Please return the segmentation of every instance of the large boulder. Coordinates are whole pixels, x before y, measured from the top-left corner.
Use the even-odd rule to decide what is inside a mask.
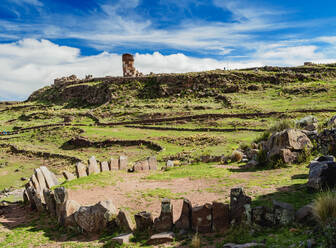
[[[323,158],[316,158],[318,159],[312,161],[309,166],[309,177],[307,185],[308,187],[313,189],[318,190],[325,188],[334,188],[336,185],[336,162],[333,161],[333,157],[329,157],[323,156]]]
[[[265,148],[267,152],[267,156],[270,160],[275,157],[280,158],[286,163],[291,163],[296,162],[300,154],[306,149],[310,150],[313,146],[310,140],[305,133],[301,131],[293,129],[288,129],[283,131],[274,133],[268,140]]]
[[[178,220],[176,221],[175,226],[177,229],[184,230],[190,230],[192,226],[191,227],[192,221],[192,206],[191,202],[187,199],[185,199],[184,198],[183,203],[181,214]]]
[[[169,231],[172,229],[173,225],[173,207],[170,200],[171,199],[164,199],[162,200],[161,207],[161,212],[159,217],[154,220],[154,230],[158,232],[162,232]]]
[[[213,202],[212,206],[213,219],[212,228],[214,232],[223,232],[227,231],[230,227],[230,212],[229,205],[221,202]]]
[[[212,205],[208,203],[204,204],[206,205],[201,206],[197,206],[192,208],[192,229],[197,232],[202,233],[210,233],[212,230]]]
[[[75,214],[75,220],[79,227],[89,233],[98,233],[102,231],[106,228],[107,224],[113,221],[117,215],[117,210],[111,201],[107,200],[108,201],[102,201],[93,206],[81,206]]]
[[[230,194],[230,215],[231,223],[234,224],[239,224],[243,221],[248,221],[251,217],[251,198],[245,195],[245,194],[242,188],[232,188]]]
[[[135,216],[134,216],[136,224],[136,228],[137,232],[145,232],[149,233],[152,231],[153,225],[153,218],[151,214],[151,213],[145,211],[137,213]]]

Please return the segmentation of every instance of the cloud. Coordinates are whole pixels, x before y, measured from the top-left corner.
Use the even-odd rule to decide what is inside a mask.
[[[319,37],[314,40],[319,41],[331,44],[336,44],[336,36],[321,36],[323,37]]]

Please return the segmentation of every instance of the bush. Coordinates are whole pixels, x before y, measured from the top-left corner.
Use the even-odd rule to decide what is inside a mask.
[[[191,244],[192,248],[200,248],[201,246],[201,241],[198,233],[196,233],[192,238]]]
[[[266,131],[261,134],[262,135],[258,137],[252,142],[256,143],[260,143],[262,141],[267,141],[271,134],[271,132],[267,130],[268,131]]]
[[[295,122],[292,120],[285,119],[283,120],[277,121],[274,125],[269,128],[269,132],[271,133],[280,132],[287,129],[294,128],[295,126]]]
[[[234,162],[240,162],[243,158],[243,153],[239,151],[235,150],[232,154],[231,157],[231,161]]]

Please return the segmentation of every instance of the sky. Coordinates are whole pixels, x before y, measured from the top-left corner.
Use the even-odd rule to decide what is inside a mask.
[[[96,76],[122,76],[121,57],[122,53],[131,53],[135,55],[135,65],[140,72],[148,73],[201,71],[220,68],[233,69],[268,65],[283,66],[291,66],[300,65],[307,61],[322,63],[336,62],[336,2],[332,0],[294,0],[148,0],[1,0],[0,5],[0,101],[9,100],[25,100],[33,91],[53,83],[54,78],[75,74],[81,78],[89,74]]]

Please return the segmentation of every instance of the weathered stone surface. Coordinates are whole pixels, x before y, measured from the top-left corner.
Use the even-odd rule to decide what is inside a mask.
[[[310,163],[309,168],[309,177],[307,185],[310,188],[314,188],[312,189],[319,190],[325,188],[334,188],[336,185],[336,162],[328,161],[319,162],[315,160]]]
[[[128,166],[128,158],[125,156],[120,156],[119,159],[119,170],[126,170]]]
[[[56,217],[56,203],[55,199],[54,194],[51,190],[47,189],[44,189],[43,191],[44,199],[45,197],[46,207],[47,211],[51,214],[49,215]]]
[[[147,242],[148,245],[157,245],[174,241],[174,237],[175,237],[173,232],[161,232],[163,233],[156,234],[151,236],[150,238]]]
[[[72,180],[76,179],[76,177],[71,173],[67,171],[65,171],[62,173],[65,179],[69,181]]]
[[[153,225],[153,218],[151,214],[151,213],[145,211],[137,213],[135,216],[134,216],[136,224],[136,228],[137,232],[151,232]]]
[[[333,162],[335,161],[335,157],[331,155],[323,155],[325,156],[321,156],[315,159],[316,161],[321,162]]]
[[[120,210],[116,218],[116,222],[119,228],[125,232],[133,232],[135,228],[135,225],[133,223],[129,214],[126,210]]]
[[[78,178],[85,177],[87,176],[87,169],[85,165],[80,162],[79,161],[76,165],[76,173]]]
[[[318,123],[317,119],[313,116],[307,116],[297,121],[297,124],[299,127],[309,131],[313,131],[317,129],[318,125]]]
[[[224,244],[223,248],[243,248],[258,247],[265,247],[265,244],[259,243],[253,243],[239,244],[227,243],[229,244]]]
[[[29,200],[30,206],[32,210],[36,209],[36,205],[33,197],[34,188],[28,184],[27,183],[25,187]]]
[[[134,164],[133,169],[135,171],[148,171],[149,169],[149,165],[148,160],[144,160],[142,161],[138,161]]]
[[[318,134],[317,140],[318,146],[323,154],[335,154],[336,152],[336,128],[331,128],[333,129],[325,129]]]
[[[157,170],[157,160],[155,156],[150,157],[148,158],[149,170]]]
[[[183,203],[181,214],[178,220],[176,221],[175,226],[177,229],[186,230],[190,230],[192,227],[192,206],[191,202],[187,199],[185,199],[184,198]]]
[[[161,205],[161,212],[159,217],[154,220],[154,230],[157,232],[162,232],[169,231],[172,229],[173,225],[173,207],[170,200],[171,199],[164,199],[162,200]]]
[[[245,195],[245,194],[242,188],[233,188],[232,190],[231,188],[230,199],[230,207],[231,223],[235,224],[239,224],[243,221],[247,221],[245,220],[249,218],[248,208],[249,210],[251,203],[251,198]]]
[[[94,156],[93,156],[89,159],[88,163],[87,174],[90,175],[96,174],[100,173],[100,169],[99,168],[96,160]]]
[[[62,212],[62,223],[67,227],[76,227],[77,225],[77,224],[74,217],[75,213],[79,210],[80,206],[81,208],[80,204],[73,200],[69,200],[64,204],[64,208]]]
[[[119,236],[112,238],[111,242],[114,244],[120,244],[118,245],[128,244],[130,243],[130,239],[132,239],[133,238],[133,234],[131,233],[127,234],[123,234]]]
[[[48,188],[50,189],[54,186],[59,185],[59,183],[54,173],[50,172],[47,167],[43,166],[40,167],[40,168],[42,172],[46,182]]]
[[[294,207],[290,204],[273,200],[273,205],[275,221],[276,224],[285,225],[287,225],[293,222],[295,218],[295,211]]]
[[[46,187],[47,188],[46,182],[42,172],[40,168],[36,168],[35,170],[34,168],[34,173],[38,181],[39,187],[39,194],[41,198],[43,204],[45,204],[45,200],[43,195],[43,191]]]
[[[118,159],[112,158],[110,160],[109,166],[111,171],[115,170],[119,170],[119,163]]]
[[[204,204],[206,205],[201,206],[197,206],[192,208],[192,229],[197,232],[202,233],[210,233],[212,228],[211,229],[212,219],[212,205],[208,203]]]
[[[175,167],[174,166],[174,162],[172,160],[168,160],[166,163],[166,167],[169,168]]]
[[[295,220],[300,223],[306,223],[311,224],[309,223],[314,223],[315,221],[313,213],[313,205],[311,204],[309,204],[302,207],[298,210],[296,212],[295,216]]]
[[[30,202],[29,196],[26,189],[24,189],[23,196],[23,201],[25,205],[28,205]]]
[[[212,228],[214,232],[223,232],[227,231],[230,227],[230,211],[229,206],[230,205],[219,202],[213,202],[212,207],[213,221]]]
[[[33,174],[30,179],[30,181],[31,181],[36,192],[40,192],[40,187],[39,183],[35,174]]]
[[[89,233],[98,233],[102,231],[106,228],[107,224],[111,222],[117,215],[117,211],[115,207],[111,201],[107,200],[108,201],[102,201],[93,206],[83,206],[78,209],[74,216],[77,224],[84,230]]]
[[[105,162],[102,162],[100,166],[100,170],[101,172],[108,171],[109,171],[109,167],[108,162],[104,161]]]
[[[62,214],[64,207],[65,204],[68,199],[68,194],[67,190],[63,187],[59,187],[54,190],[54,196],[56,204],[56,216],[59,223],[64,223],[62,218],[63,216]]]

